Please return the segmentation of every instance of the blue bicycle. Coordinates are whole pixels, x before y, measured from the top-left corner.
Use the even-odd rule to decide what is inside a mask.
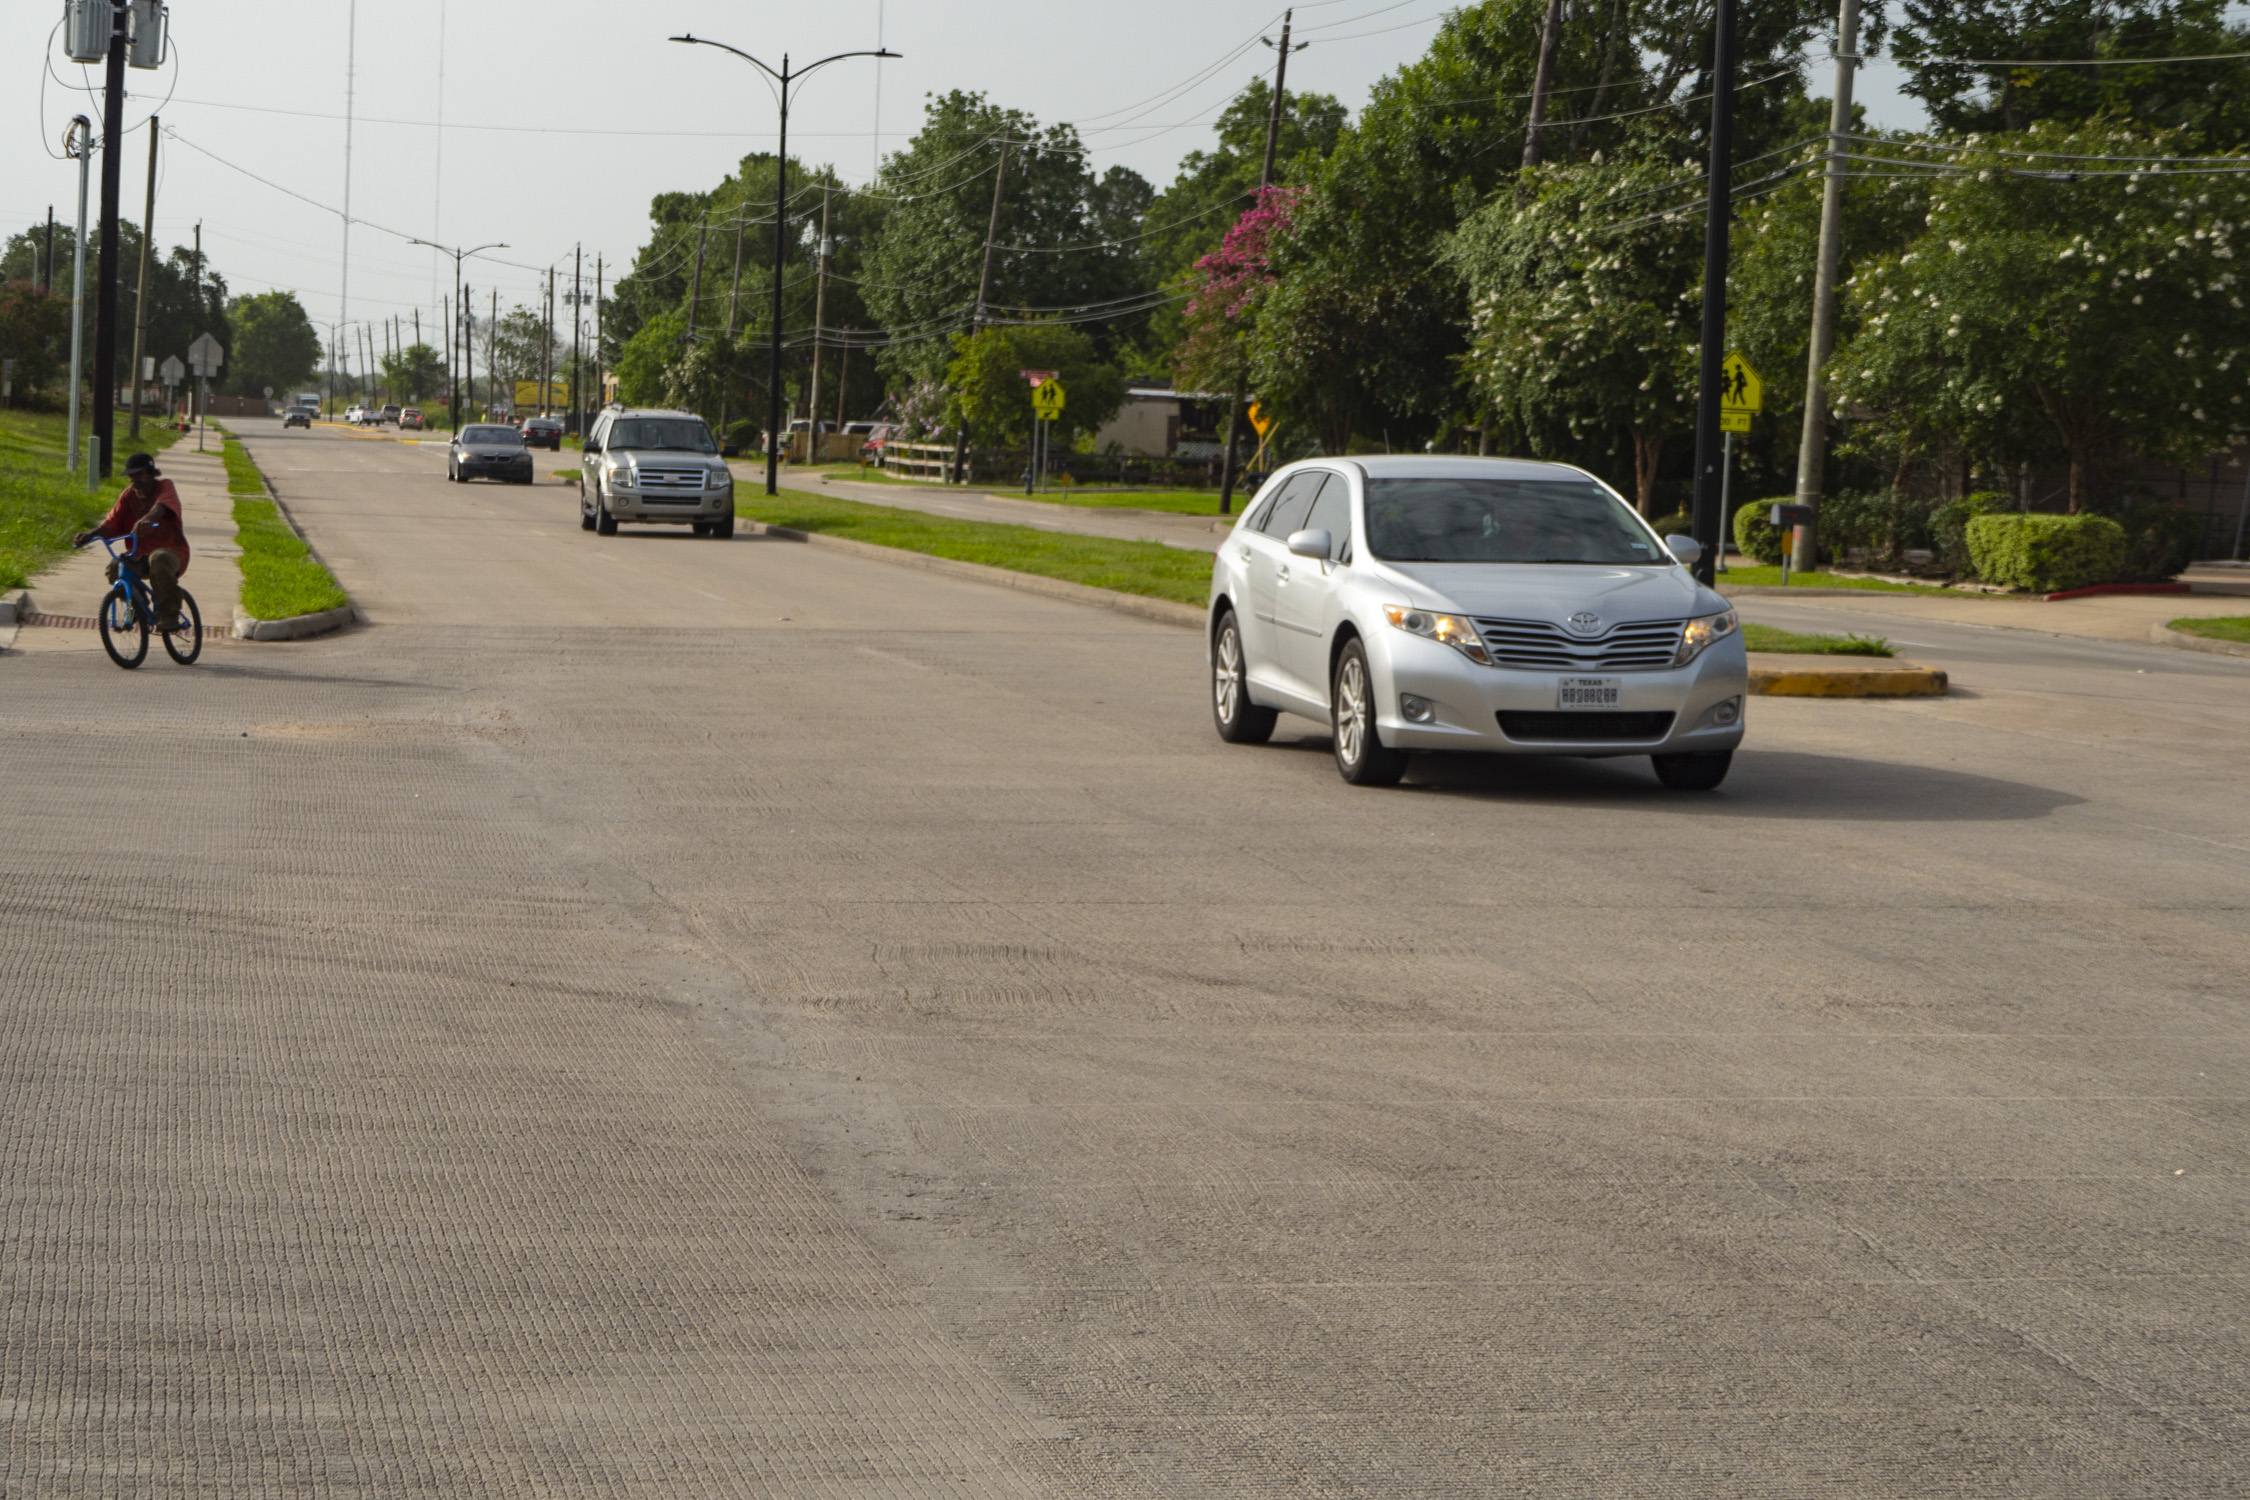
[[[149,636],[153,631],[161,637],[167,654],[180,665],[190,665],[199,657],[204,640],[199,608],[186,588],[179,589],[180,607],[174,630],[161,630],[151,588],[127,563],[138,552],[138,538],[128,533],[122,554],[111,538],[97,537],[110,556],[115,584],[102,601],[96,622],[102,642],[110,658],[121,668],[136,669],[147,656]]]

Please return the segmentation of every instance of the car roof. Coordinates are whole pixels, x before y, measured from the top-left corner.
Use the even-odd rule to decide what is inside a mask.
[[[1428,454],[1396,454],[1392,455],[1353,455],[1346,459],[1311,459],[1311,463],[1347,463],[1358,466],[1369,478],[1431,478],[1562,479],[1586,477],[1583,470],[1567,464],[1532,459]]]
[[[694,413],[672,409],[640,408],[613,408],[607,414],[617,418],[658,417],[703,420]]]

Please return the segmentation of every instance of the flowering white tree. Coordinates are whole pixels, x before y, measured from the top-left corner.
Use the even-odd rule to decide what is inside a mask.
[[[2130,454],[2187,464],[2224,445],[2250,422],[2243,377],[2231,372],[2250,355],[2250,313],[2236,260],[2250,216],[2250,185],[2240,176],[2166,169],[2149,158],[2187,155],[2177,138],[2103,126],[2074,131],[2038,127],[2014,136],[1967,139],[1960,147],[1914,153],[1947,170],[1933,191],[1925,228],[1908,249],[1870,264],[1848,286],[1859,330],[1828,369],[1838,406],[1863,417],[1862,440],[1897,453],[1965,452],[2005,460],[2061,454],[2069,464],[2069,508],[2078,511]]]
[[[1703,229],[1701,216],[1680,206],[1697,193],[1692,170],[1669,161],[1596,163],[1543,170],[1531,202],[1499,194],[1449,239],[1444,256],[1468,285],[1471,325],[1465,369],[1482,403],[1519,429],[1540,453],[1623,429],[1634,447],[1636,503],[1649,514],[1666,441],[1690,429],[1694,409]]]

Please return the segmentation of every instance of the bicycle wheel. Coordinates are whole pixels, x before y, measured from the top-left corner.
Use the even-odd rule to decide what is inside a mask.
[[[192,595],[183,588],[179,591],[180,605],[179,629],[173,632],[165,632],[162,637],[165,649],[175,662],[182,665],[192,664],[199,656],[203,643],[203,630],[199,609]]]
[[[127,582],[120,580],[103,600],[97,619],[99,633],[105,649],[114,662],[122,668],[135,669],[146,657],[148,646],[148,619]]]

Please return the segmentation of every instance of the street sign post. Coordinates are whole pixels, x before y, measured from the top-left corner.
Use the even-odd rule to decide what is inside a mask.
[[[1731,452],[1733,435],[1750,433],[1752,416],[1762,409],[1763,380],[1739,352],[1730,352],[1722,362],[1720,384],[1720,427],[1723,445],[1720,490],[1720,526],[1715,571],[1726,572],[1725,549],[1732,522],[1731,491]]]
[[[1051,422],[1061,415],[1065,407],[1066,393],[1059,381],[1049,380],[1034,388],[1031,397],[1034,412],[1040,420]]]
[[[1054,372],[1024,371],[1026,378],[1032,380],[1031,402],[1035,418],[1030,461],[1027,474],[1027,494],[1045,491],[1049,426],[1065,409],[1066,391]]]
[[[202,333],[192,342],[188,351],[189,364],[199,381],[198,404],[198,452],[204,451],[204,436],[207,425],[208,380],[218,374],[224,357],[224,350],[209,333]]]

